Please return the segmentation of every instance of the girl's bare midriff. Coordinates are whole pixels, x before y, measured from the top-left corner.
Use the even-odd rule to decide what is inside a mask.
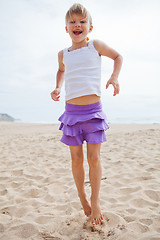
[[[95,94],[91,95],[87,95],[71,99],[67,101],[66,102],[70,104],[81,105],[86,105],[95,103],[100,101],[100,96],[98,96]]]

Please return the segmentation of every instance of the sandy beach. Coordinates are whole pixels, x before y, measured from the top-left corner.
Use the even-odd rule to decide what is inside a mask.
[[[101,153],[101,157],[103,173],[101,182],[100,201],[104,219],[101,225],[93,227],[90,220],[84,214],[79,201],[71,170],[71,161],[68,147],[59,141],[62,133],[58,129],[58,125],[50,124],[36,124],[10,123],[0,122],[0,240],[19,240],[23,239],[36,240],[128,240],[160,240],[160,124],[140,125],[136,124],[132,125],[110,125],[110,129],[106,131],[107,141],[102,144]],[[85,185],[88,196],[90,195],[90,186],[88,174],[88,166],[86,156],[85,157],[85,163],[86,174]],[[85,145],[84,143],[84,151],[86,154]]]

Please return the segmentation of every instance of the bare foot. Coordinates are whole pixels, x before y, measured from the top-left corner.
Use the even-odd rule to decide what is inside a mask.
[[[81,196],[79,196],[84,212],[87,217],[91,215],[91,207],[87,199],[86,194],[85,194]]]
[[[102,215],[100,207],[98,203],[93,203],[95,204],[91,203],[91,220],[93,225],[95,225],[96,223],[96,225],[100,224],[103,220],[103,215]]]

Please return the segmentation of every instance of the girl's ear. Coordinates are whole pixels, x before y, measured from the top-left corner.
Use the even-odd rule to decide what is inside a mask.
[[[92,24],[89,29],[89,32],[92,32],[93,28]]]
[[[68,33],[68,29],[66,25],[65,28],[67,33]]]

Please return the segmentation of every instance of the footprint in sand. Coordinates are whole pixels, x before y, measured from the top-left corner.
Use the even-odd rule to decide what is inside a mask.
[[[154,222],[150,219],[140,219],[139,221],[143,224],[148,225],[148,226],[152,224]]]
[[[4,225],[0,223],[0,233],[3,233],[5,230]]]
[[[38,231],[34,225],[27,223],[28,224],[24,224],[16,226],[11,228],[10,231],[14,231],[14,234],[20,238],[21,239],[26,239],[32,236],[33,236],[38,233]]]
[[[138,199],[134,199],[129,202],[134,206],[138,208],[144,208],[145,206],[154,207],[158,207],[159,205],[160,204],[153,203],[149,201],[147,201],[141,198],[136,198]]]
[[[34,220],[39,224],[43,224],[42,225],[50,222],[53,221],[53,217],[45,216],[43,215],[38,217]]]
[[[149,231],[150,230],[149,227],[146,226],[146,225],[139,223],[133,222],[135,223],[130,223],[127,225],[127,229],[131,229],[129,230],[134,231],[137,233],[145,233]]]
[[[136,211],[136,209],[132,208],[128,209],[125,210],[131,214],[134,214]]]
[[[21,218],[27,214],[27,213],[32,211],[32,208],[30,207],[19,207],[21,208],[17,208],[17,210],[16,210],[14,215],[19,218]]]
[[[134,188],[128,187],[127,188],[125,187],[121,188],[120,187],[120,192],[122,192],[124,194],[128,194],[139,191],[140,189],[141,191],[141,187],[132,187]]]
[[[159,195],[156,191],[150,190],[146,190],[144,191],[145,195],[148,195],[146,196],[153,200],[158,202],[159,200],[160,202],[160,192]]]

